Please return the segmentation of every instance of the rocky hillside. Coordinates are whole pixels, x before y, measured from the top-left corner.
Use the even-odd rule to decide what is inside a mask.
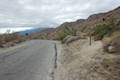
[[[118,30],[120,30],[120,7],[117,8],[111,11],[103,13],[94,14],[90,16],[86,19],[80,19],[74,22],[66,22],[57,27],[58,28],[52,29],[48,29],[46,32],[46,30],[42,32],[34,34],[37,35],[33,38],[46,39],[53,39],[62,40],[69,35],[76,36],[74,35],[78,35],[78,36],[82,34],[80,33],[86,33],[88,36],[91,32],[91,34],[94,33],[93,35],[94,35],[96,40],[102,39],[105,35],[111,34],[115,31],[117,30],[119,32]],[[98,27],[97,28],[97,29],[94,28]],[[102,32],[99,32],[100,31]]]
[[[68,26],[69,27],[73,27],[78,29],[82,31],[88,31],[88,29],[93,27],[98,24],[108,22],[112,20],[114,20],[114,22],[120,22],[120,7],[117,8],[111,11],[104,13],[94,14],[88,17],[88,19],[80,19],[74,22],[66,22],[59,26],[58,29],[59,31],[59,29],[63,29],[63,27]]]
[[[92,32],[96,31],[93,29],[98,25],[105,26],[102,24],[105,24],[107,26],[112,26],[112,29],[117,27],[117,30],[119,28],[120,30],[120,7],[117,8],[111,11],[104,13],[94,14],[90,16],[86,19],[80,19],[74,22],[66,22],[62,24],[56,29],[56,34],[58,38],[59,36],[59,32],[62,32],[63,34],[63,30],[64,31],[66,27],[73,29],[71,30],[75,29],[76,30],[76,34],[79,32],[87,33],[87,34],[91,32]]]

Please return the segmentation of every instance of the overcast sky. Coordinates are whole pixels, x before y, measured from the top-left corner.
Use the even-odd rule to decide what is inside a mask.
[[[55,27],[64,22],[69,21],[73,21],[82,18],[86,18],[90,15],[96,13],[108,11],[113,9],[119,6],[120,6],[120,0],[0,0],[0,28],[17,27],[16,29],[22,27],[29,27],[27,26],[34,27]]]

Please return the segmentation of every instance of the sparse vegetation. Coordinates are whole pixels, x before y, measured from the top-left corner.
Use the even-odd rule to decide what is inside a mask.
[[[99,38],[96,39],[101,39],[106,35],[110,35],[111,34],[113,29],[112,29],[111,25],[105,24],[99,24],[101,25],[97,25],[94,30],[94,34]]]
[[[62,40],[69,35],[74,36],[76,35],[77,30],[73,28],[69,27],[65,27],[62,31],[58,32],[59,40]]]
[[[100,40],[104,38],[104,36],[111,36],[111,34],[117,30],[119,30],[120,28],[117,26],[119,26],[119,22],[115,23],[115,21],[111,20],[110,22],[97,25],[96,26],[93,30],[94,30],[95,41],[96,40]]]
[[[13,46],[17,43],[19,43],[25,41],[27,39],[25,37],[21,36],[16,33],[11,33],[13,34],[7,33],[5,34],[1,34],[0,37],[0,47],[3,48],[6,46],[7,47]]]

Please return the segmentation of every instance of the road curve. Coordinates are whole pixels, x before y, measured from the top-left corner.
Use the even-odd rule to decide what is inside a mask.
[[[16,45],[16,47],[12,49],[12,48],[5,51],[0,52],[0,80],[51,80],[50,78],[53,66],[54,66],[55,49],[54,47],[55,43],[56,42],[51,41],[37,40],[31,40],[33,41],[29,41],[22,44],[17,47]]]

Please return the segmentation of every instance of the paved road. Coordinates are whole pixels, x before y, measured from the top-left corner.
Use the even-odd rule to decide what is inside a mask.
[[[51,41],[46,41],[35,40],[27,42],[26,42],[20,45],[13,48],[11,48],[5,51],[0,52],[0,80],[51,80],[49,79],[54,63],[55,49],[54,47],[55,43]]]

